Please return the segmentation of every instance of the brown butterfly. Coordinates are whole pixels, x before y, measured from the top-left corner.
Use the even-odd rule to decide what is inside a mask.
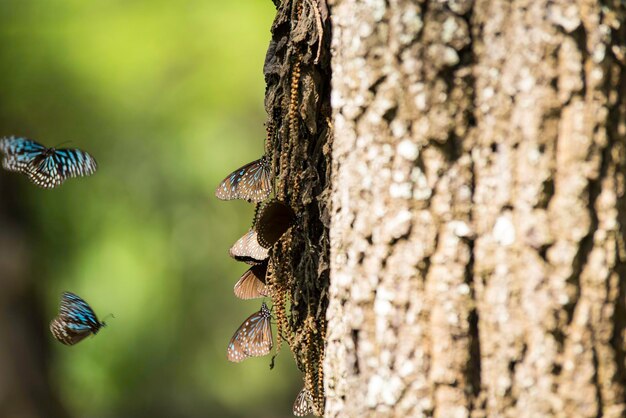
[[[230,341],[227,350],[228,360],[232,362],[240,362],[249,357],[253,357],[266,355],[270,353],[273,342],[270,319],[271,315],[266,303],[262,303],[261,309],[248,317],[236,331]]]
[[[247,233],[238,240],[229,250],[229,255],[236,260],[244,262],[248,264],[255,265],[260,264],[269,257],[269,250],[260,245],[257,239],[257,231],[251,228]]]
[[[313,410],[312,403],[312,398],[311,394],[307,389],[303,387],[301,391],[298,394],[293,405],[293,414],[296,416],[304,416],[312,414]]]
[[[266,199],[269,195],[271,191],[271,184],[270,165],[265,156],[260,159],[249,163],[241,167],[234,171],[222,181],[216,190],[215,194],[219,199],[224,200],[243,199],[252,202],[260,202]]]
[[[266,285],[265,280],[267,269],[267,264],[263,263],[252,267],[245,272],[234,286],[234,292],[237,297],[241,299],[251,299],[269,296],[269,290]]]
[[[107,326],[105,322],[100,322],[91,307],[80,297],[70,292],[63,292],[62,297],[59,315],[52,320],[50,324],[50,329],[54,337],[63,344],[69,345],[73,345],[81,341],[88,336],[92,334],[97,334],[101,327]]]
[[[295,222],[296,216],[292,208],[287,205],[284,202],[274,199],[263,205],[259,213],[255,223],[255,229],[257,232],[257,239],[259,244],[265,248],[271,248],[280,238]]]

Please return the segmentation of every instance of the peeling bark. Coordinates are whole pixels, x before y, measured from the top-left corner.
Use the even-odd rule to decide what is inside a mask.
[[[618,1],[579,0],[547,1],[470,0],[376,1],[335,0],[329,3],[333,26],[331,99],[335,133],[332,159],[331,268],[325,365],[326,416],[547,417],[626,417],[626,94],[626,7]]]

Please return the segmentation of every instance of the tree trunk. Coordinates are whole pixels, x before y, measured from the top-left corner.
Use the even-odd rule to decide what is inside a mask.
[[[400,417],[626,417],[626,39],[626,7],[618,0],[530,0],[368,1],[329,0],[332,23],[332,104],[334,125],[329,306],[324,367],[327,417],[389,416]]]
[[[22,214],[27,211],[21,205],[17,190],[10,187],[8,183],[0,180],[0,195],[5,200],[0,200],[0,395],[0,418],[52,418],[69,416],[60,403],[49,383],[48,374],[48,363],[47,324],[41,322],[42,315],[29,266],[34,262],[30,252]]]

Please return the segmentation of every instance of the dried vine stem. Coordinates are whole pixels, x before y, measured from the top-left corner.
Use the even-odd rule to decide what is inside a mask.
[[[264,72],[267,86],[265,101],[268,132],[266,149],[275,174],[276,197],[290,204],[298,215],[297,223],[272,249],[268,280],[274,302],[280,346],[283,339],[288,342],[298,367],[304,374],[305,385],[312,395],[315,413],[322,414],[324,398],[322,364],[324,345],[325,312],[327,304],[328,268],[328,242],[327,215],[330,211],[321,195],[328,192],[330,174],[327,162],[331,139],[331,130],[326,122],[330,116],[330,69],[327,50],[330,37],[324,34],[328,17],[314,0],[286,0],[277,5],[277,14],[272,27],[272,37],[265,61]]]

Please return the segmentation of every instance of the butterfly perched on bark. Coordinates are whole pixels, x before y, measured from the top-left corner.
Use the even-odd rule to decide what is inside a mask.
[[[54,337],[63,344],[69,345],[73,345],[79,342],[91,334],[97,334],[101,327],[107,326],[105,322],[100,322],[91,307],[80,297],[70,292],[63,292],[62,297],[59,315],[53,319],[50,324],[50,329]]]
[[[254,227],[257,232],[257,240],[261,247],[269,249],[273,246],[288,229],[292,226],[296,219],[296,216],[292,208],[283,202],[273,198],[272,200],[262,205],[258,214]]]
[[[1,163],[6,170],[23,173],[36,185],[43,188],[53,188],[59,186],[68,178],[93,175],[97,169],[97,163],[91,155],[79,149],[62,149],[48,148],[30,139],[14,137],[0,138],[0,151],[5,155]]]
[[[265,282],[265,280],[267,269],[267,263],[263,263],[252,267],[245,272],[234,286],[234,292],[237,297],[241,299],[251,299],[269,296],[269,290]]]
[[[269,354],[273,344],[273,340],[270,321],[271,317],[270,311],[265,303],[262,303],[261,309],[248,317],[235,332],[228,345],[227,352],[228,360],[232,362],[240,362],[250,357],[263,356]]]
[[[269,195],[271,191],[271,176],[270,172],[271,168],[269,162],[265,156],[241,167],[234,171],[222,181],[216,190],[215,194],[219,199],[224,200],[242,199],[251,202],[260,202],[266,199]]]
[[[292,411],[295,416],[304,416],[309,415],[313,413],[313,409],[312,404],[313,400],[310,392],[304,386],[298,394],[294,402]]]
[[[255,265],[260,264],[269,257],[269,250],[260,245],[257,239],[257,232],[252,228],[234,244],[229,250],[229,255],[236,260],[244,262],[251,265]]]

